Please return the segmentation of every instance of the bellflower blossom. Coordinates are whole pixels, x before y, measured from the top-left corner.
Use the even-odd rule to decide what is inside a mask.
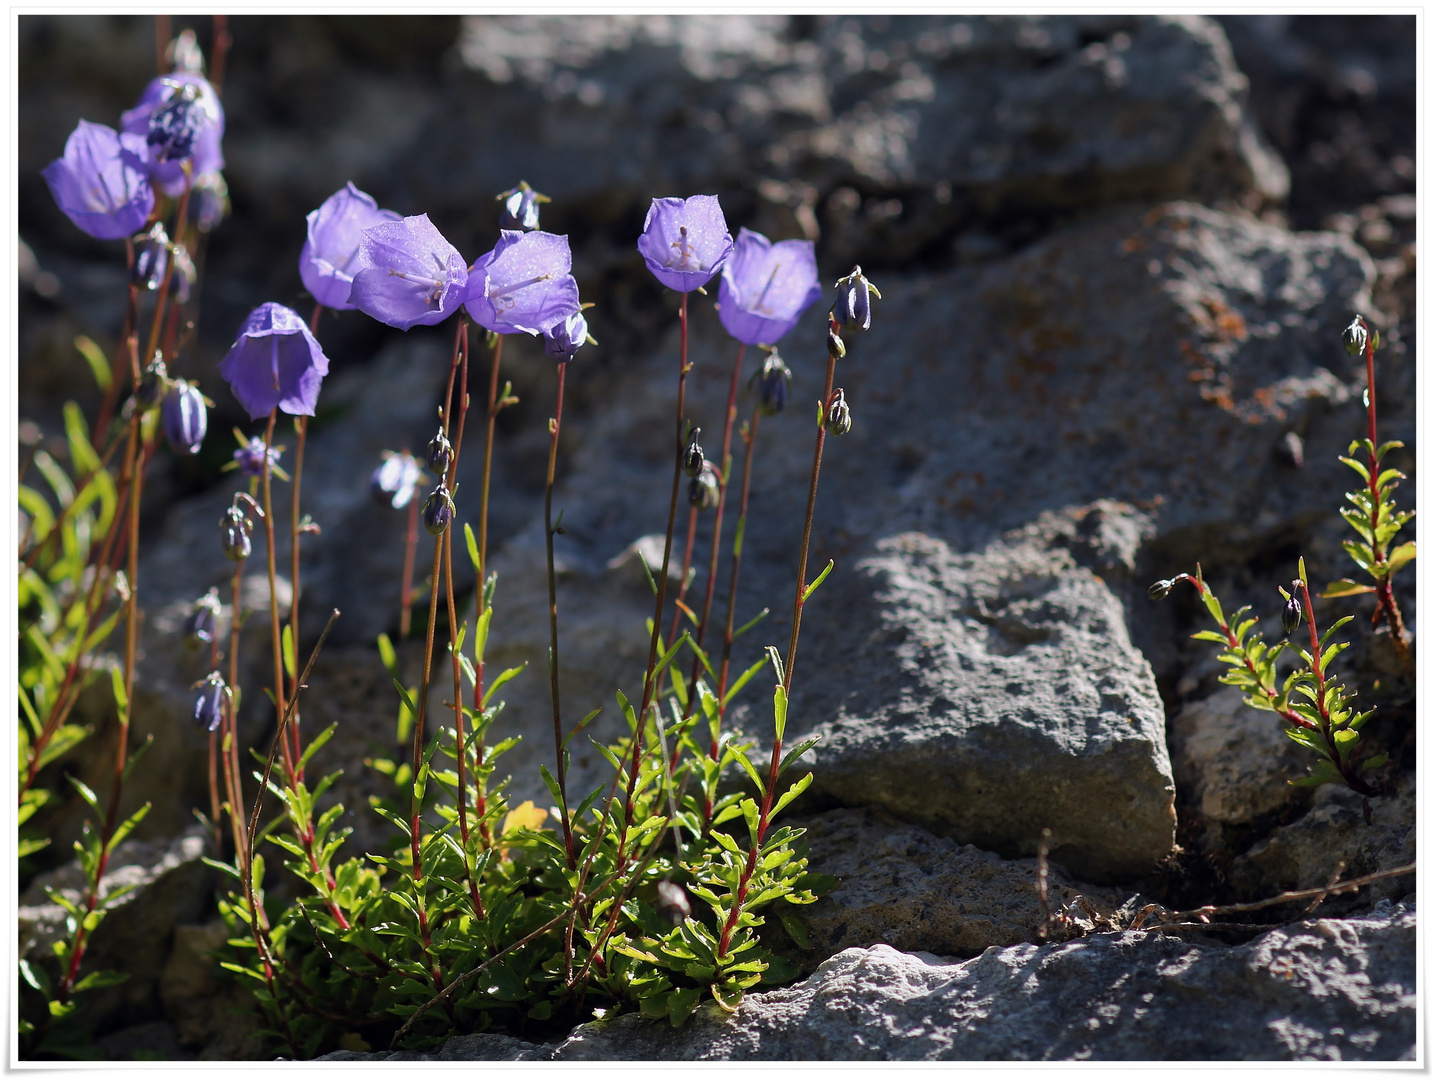
[[[733,241],[716,196],[696,195],[685,200],[673,197],[653,199],[637,246],[649,269],[663,285],[681,292],[689,292],[706,284],[723,266],[733,248]]]
[[[518,186],[500,194],[497,199],[503,203],[503,210],[500,219],[500,230],[534,231],[539,229],[539,205],[551,201],[547,196],[535,191],[524,181],[520,181]]]
[[[81,120],[66,142],[64,155],[47,166],[42,173],[59,208],[86,234],[104,240],[125,238],[141,229],[154,206],[155,196],[147,175],[147,150],[143,135],[121,134],[106,126]]]
[[[565,363],[571,359],[582,345],[592,342],[584,313],[580,310],[574,312],[553,326],[544,333],[544,346],[545,354],[560,363]]]
[[[803,311],[821,296],[813,243],[805,240],[787,240],[774,244],[761,234],[742,227],[730,258],[723,266],[718,298],[719,316],[724,326],[733,337],[747,345],[774,344],[794,327]]]
[[[425,214],[381,223],[361,232],[358,270],[354,275],[348,303],[381,322],[405,331],[416,325],[435,325],[457,310],[466,298],[470,275],[461,254],[443,237]]]
[[[491,331],[502,334],[521,332],[537,335],[548,331],[580,309],[577,283],[570,274],[571,254],[567,237],[540,231],[526,232],[504,230],[496,247],[475,262],[465,307],[477,323]]]
[[[264,417],[275,408],[292,415],[313,416],[322,379],[328,372],[329,360],[301,317],[289,308],[270,302],[257,307],[245,321],[232,347],[220,365],[220,374],[228,381],[235,396],[253,420]]]
[[[419,462],[409,452],[397,453],[386,451],[383,463],[374,470],[370,480],[371,493],[376,500],[386,502],[395,509],[402,509],[410,503],[418,493],[418,488],[424,477]]]
[[[222,169],[224,165],[221,143],[225,125],[224,111],[212,86],[204,77],[195,73],[177,72],[151,80],[133,108],[123,113],[121,119],[122,130],[146,138],[150,135],[153,118],[181,94],[196,94],[193,104],[201,121],[193,139],[190,174],[195,177]],[[185,183],[182,159],[169,160],[157,155],[148,155],[150,175],[169,195],[176,196],[182,193]],[[184,86],[193,86],[194,90],[184,91]]]
[[[360,268],[360,244],[363,231],[383,223],[402,219],[398,213],[378,208],[375,200],[350,182],[307,216],[307,238],[300,255],[299,270],[304,285],[317,301],[325,307],[340,310],[350,310],[349,296],[355,272]]]

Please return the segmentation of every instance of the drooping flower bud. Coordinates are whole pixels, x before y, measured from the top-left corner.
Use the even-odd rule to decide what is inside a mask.
[[[129,272],[129,282],[137,288],[152,291],[158,290],[163,281],[168,260],[170,241],[163,224],[157,222],[149,231],[134,238],[134,259]]]
[[[427,465],[430,470],[441,478],[447,475],[452,458],[452,446],[441,427],[428,445],[427,452]]]
[[[694,427],[691,433],[689,442],[682,455],[682,467],[685,474],[689,477],[696,477],[702,472],[705,462],[705,457],[700,443],[701,427]]]
[[[839,333],[840,326],[834,313],[829,313],[827,343],[827,352],[832,359],[837,360],[845,358],[846,352],[845,344]]]
[[[384,461],[372,474],[370,484],[372,494],[376,500],[388,503],[393,509],[402,509],[415,498],[422,475],[420,464],[411,454],[386,452]]]
[[[193,644],[208,644],[214,640],[222,607],[216,589],[211,588],[205,595],[196,600],[185,623],[185,635]]]
[[[231,693],[225,681],[218,671],[213,671],[203,680],[195,685],[196,694],[192,714],[195,722],[211,732],[217,731],[223,719],[225,708]]]
[[[1166,579],[1162,579],[1154,583],[1148,587],[1148,595],[1151,600],[1156,601],[1165,599],[1170,593],[1175,584],[1174,580]]]
[[[207,414],[205,402],[197,387],[183,379],[172,381],[163,402],[161,412],[165,436],[174,452],[182,456],[198,454],[207,428]]]
[[[824,426],[828,434],[839,436],[847,434],[850,430],[852,422],[850,409],[846,401],[843,389],[839,387],[835,392],[832,400],[828,407],[824,422]]]
[[[761,368],[754,376],[752,382],[756,384],[759,411],[764,415],[773,416],[785,409],[792,372],[774,349],[768,355]]]
[[[190,29],[186,29],[166,46],[165,55],[172,72],[195,75],[203,75],[205,64],[203,54],[198,44],[195,32]]]
[[[524,181],[520,181],[518,186],[500,194],[497,198],[504,203],[500,221],[500,229],[505,230],[534,231],[539,229],[539,205],[551,201],[548,197],[535,191]]]
[[[251,533],[253,524],[238,505],[230,505],[220,523],[222,549],[225,556],[231,560],[237,562],[248,558],[252,550]]]
[[[196,268],[188,251],[182,244],[171,245],[169,256],[173,261],[173,267],[170,272],[169,295],[180,304],[187,303],[198,277]]]
[[[717,471],[710,462],[704,462],[699,473],[690,481],[689,492],[689,504],[700,510],[713,509],[719,501],[720,489]]]
[[[838,297],[832,309],[837,324],[843,331],[850,332],[866,331],[871,326],[871,296],[881,299],[881,293],[863,275],[860,266],[855,266],[850,274],[837,282]]]
[[[193,155],[196,141],[210,121],[209,114],[200,102],[201,90],[196,83],[186,82],[176,86],[168,100],[151,114],[146,142],[151,148],[152,159],[156,162],[179,162]]]
[[[669,921],[673,925],[679,925],[691,916],[691,907],[686,891],[682,886],[664,878],[657,883],[657,910],[659,917]]]
[[[1284,633],[1288,637],[1300,626],[1304,615],[1303,605],[1300,599],[1301,582],[1297,579],[1291,581],[1291,589],[1282,610],[1281,616]]]
[[[580,309],[553,326],[544,333],[544,351],[547,356],[561,363],[571,360],[581,346],[591,341],[585,316]]]
[[[1343,332],[1343,344],[1348,354],[1354,356],[1363,354],[1366,347],[1368,335],[1362,318],[1358,314]]]
[[[446,485],[441,480],[428,497],[422,509],[421,514],[424,527],[431,535],[440,536],[449,528],[453,521],[455,506]]]
[[[144,409],[152,408],[160,402],[169,388],[166,366],[161,353],[157,351],[153,360],[146,367],[142,375],[135,394],[138,405]]]
[[[191,211],[196,225],[200,232],[207,233],[215,227],[228,215],[230,208],[227,184],[222,174],[216,171],[203,174],[194,183],[191,196]]]

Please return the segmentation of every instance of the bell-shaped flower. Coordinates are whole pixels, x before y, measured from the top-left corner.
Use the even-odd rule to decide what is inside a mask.
[[[155,196],[147,175],[147,154],[144,136],[119,133],[106,126],[81,120],[66,142],[64,155],[47,166],[42,173],[59,208],[84,232],[100,240],[124,238],[141,230],[153,208]]]
[[[151,80],[133,108],[122,113],[121,129],[148,139],[154,132],[159,150],[149,155],[150,176],[169,194],[177,197],[185,187],[184,160],[190,161],[191,178],[221,170],[225,164],[221,148],[225,122],[224,111],[212,86],[203,76],[196,73],[178,72]],[[186,130],[193,124],[192,143],[184,154],[171,153],[177,148],[170,145],[169,132],[177,125]],[[187,98],[191,99],[187,106],[178,106]]]
[[[408,505],[418,493],[418,487],[424,477],[419,462],[408,452],[396,453],[385,451],[384,462],[374,470],[370,480],[371,493],[376,500],[386,502],[395,509],[401,509]]]
[[[716,196],[697,195],[684,199],[672,197],[653,199],[637,246],[651,272],[666,286],[680,292],[689,292],[706,284],[723,266],[733,248],[733,240]]]
[[[383,223],[402,219],[398,213],[378,208],[375,200],[350,182],[307,216],[307,238],[300,255],[299,270],[304,286],[323,307],[350,311],[349,297],[355,272],[360,268],[360,245],[363,231]]]
[[[786,240],[774,244],[761,234],[742,227],[730,258],[723,266],[718,300],[719,316],[724,326],[733,337],[747,345],[774,344],[794,327],[803,311],[821,296],[813,242],[804,240]]]
[[[571,254],[567,237],[541,231],[523,232],[505,230],[495,248],[474,263],[465,308],[478,324],[495,333],[543,334],[580,309],[577,283],[570,274]]]
[[[362,231],[358,266],[347,302],[379,321],[406,331],[415,325],[435,325],[462,306],[471,276],[461,255],[442,235],[425,214],[386,221]]]
[[[571,314],[544,333],[544,350],[546,355],[560,363],[565,363],[573,358],[579,348],[588,343],[596,344],[589,333],[587,322],[582,309]]]
[[[518,186],[500,194],[497,199],[503,203],[503,210],[500,217],[500,230],[534,231],[539,229],[539,205],[551,201],[548,197],[534,190],[524,181],[520,181]]]
[[[257,307],[246,320],[230,350],[220,365],[220,374],[228,381],[235,396],[253,420],[263,417],[276,408],[292,415],[313,416],[322,379],[328,372],[329,360],[301,317],[291,309],[272,302]]]

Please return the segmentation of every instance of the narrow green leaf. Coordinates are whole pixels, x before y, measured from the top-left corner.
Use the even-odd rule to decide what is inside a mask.
[[[527,660],[521,665],[507,669],[497,676],[484,695],[482,705],[486,709],[493,696],[501,687],[521,673],[527,667]]]
[[[764,607],[758,614],[733,633],[734,640],[740,637],[755,626],[770,613],[770,608]]]
[[[110,388],[112,381],[110,366],[102,350],[92,339],[84,335],[77,335],[74,340],[74,345],[88,364],[97,385],[102,393],[107,392]]]
[[[397,679],[399,673],[396,654],[393,644],[386,633],[379,633],[377,640],[377,644],[382,664],[393,679]]]
[[[802,598],[804,602],[811,596],[827,577],[835,567],[835,561],[829,560],[826,566],[814,581],[805,588]]]

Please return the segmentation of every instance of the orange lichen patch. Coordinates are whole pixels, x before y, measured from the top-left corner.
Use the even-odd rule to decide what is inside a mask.
[[[1127,238],[1120,246],[1121,251],[1126,254],[1131,254],[1148,249],[1150,245],[1149,240],[1145,237],[1138,234]]]
[[[1205,297],[1201,301],[1210,317],[1210,326],[1219,341],[1243,341],[1247,335],[1246,323],[1242,315],[1217,298]]]

